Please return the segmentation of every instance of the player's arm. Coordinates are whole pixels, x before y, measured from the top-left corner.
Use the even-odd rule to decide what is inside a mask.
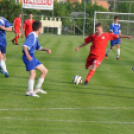
[[[13,30],[15,33],[15,21],[14,19],[13,26]]]
[[[126,38],[131,39],[132,37],[132,36],[120,35],[122,34],[118,35],[117,34],[117,38]]]
[[[91,35],[87,37],[82,44],[75,49],[76,52],[82,47],[87,45],[88,44],[93,41],[93,35]]]
[[[0,23],[0,28],[5,31],[12,31],[12,26],[9,22],[8,20],[4,20],[5,25],[4,26],[1,24]]]
[[[109,31],[110,33],[114,33],[113,30],[113,24],[111,24],[110,27]]]
[[[36,50],[42,51],[46,51],[47,53],[51,54],[51,50],[47,49],[44,48],[40,46],[39,41],[37,44]]]
[[[1,29],[5,31],[10,31],[8,32],[12,31],[12,27],[6,27],[1,25],[0,28]]]
[[[46,49],[42,47],[38,50],[41,51],[45,51],[50,54],[51,54],[51,50],[50,49]]]
[[[28,48],[28,47],[24,45],[23,48],[23,49],[28,60],[31,61],[32,59],[32,58],[29,53]]]
[[[87,45],[88,43],[85,42],[83,43],[75,49],[76,52],[82,47]]]

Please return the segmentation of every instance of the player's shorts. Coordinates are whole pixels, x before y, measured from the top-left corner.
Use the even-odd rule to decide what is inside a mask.
[[[95,64],[97,65],[97,67],[100,65],[103,60],[103,58],[102,57],[91,54],[90,53],[86,61],[86,66],[85,64],[86,68],[87,68],[92,65]]]
[[[25,53],[23,56],[23,61],[26,67],[26,71],[35,70],[36,70],[36,68],[37,66],[42,64],[39,60],[34,57],[32,57],[33,59],[31,61],[27,60]]]
[[[18,34],[22,32],[19,31],[21,30],[16,28],[14,31],[14,33]]]
[[[0,50],[4,55],[6,52],[6,46],[4,46],[0,45]]]
[[[120,38],[119,38],[115,40],[112,40],[111,42],[111,46],[113,46],[117,44],[121,44]]]

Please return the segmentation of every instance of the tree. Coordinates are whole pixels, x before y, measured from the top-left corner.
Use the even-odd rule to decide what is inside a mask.
[[[14,18],[17,16],[19,15],[17,14],[21,12],[21,5],[16,5],[14,1],[12,0],[8,1],[10,0],[2,0],[0,3],[0,7],[1,11],[0,9],[0,15],[4,17],[10,21],[11,22],[13,22]]]

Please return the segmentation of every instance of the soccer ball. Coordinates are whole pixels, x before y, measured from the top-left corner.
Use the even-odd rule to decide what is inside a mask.
[[[132,68],[133,72],[134,70],[134,65]]]
[[[77,75],[74,77],[73,76],[73,80],[72,80],[74,84],[81,84],[82,82],[82,77]]]

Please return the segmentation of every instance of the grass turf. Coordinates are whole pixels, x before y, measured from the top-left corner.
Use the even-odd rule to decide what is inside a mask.
[[[27,83],[29,74],[25,71],[25,67],[22,61],[22,48],[21,46],[25,39],[19,39],[19,46],[12,45],[11,41],[14,36],[14,33],[7,33],[7,40],[8,44],[7,49],[7,68],[11,77],[5,79],[4,75],[0,74],[0,89],[1,93],[0,102],[0,133],[3,134],[52,134],[132,134],[134,130],[134,77],[132,69],[133,63],[133,40],[123,40],[121,47],[121,61],[116,60],[116,49],[110,52],[108,61],[105,59],[96,72],[94,76],[91,80],[88,86],[78,85],[72,84],[72,79],[76,74],[81,75],[84,80],[88,72],[84,67],[90,46],[83,47],[78,53],[74,52],[74,49],[83,42],[83,38],[77,37],[56,36],[46,35],[40,35],[39,40],[41,45],[52,50],[51,56],[44,52],[36,52],[36,57],[50,70],[45,80],[43,87],[48,93],[47,95],[40,95],[40,98],[26,97],[25,93],[27,89]],[[37,76],[39,76],[39,72],[37,72]]]

